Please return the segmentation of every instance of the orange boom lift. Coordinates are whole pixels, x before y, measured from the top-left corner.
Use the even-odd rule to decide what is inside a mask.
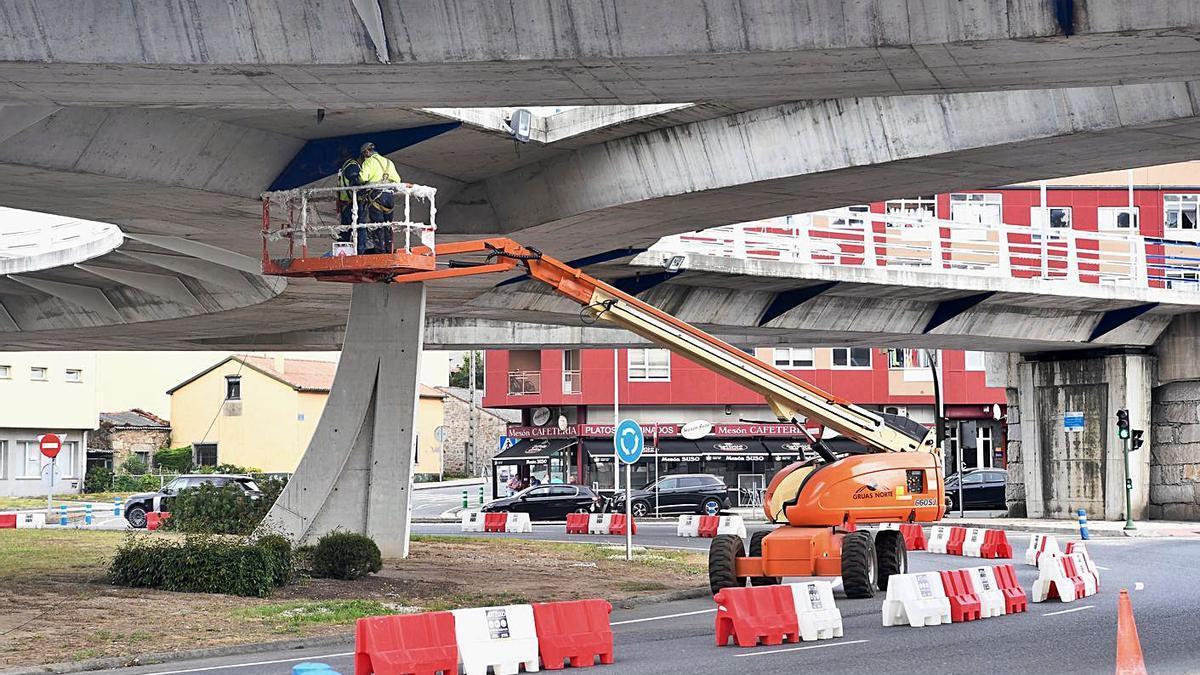
[[[334,257],[295,256],[302,227],[283,226],[284,235],[271,237],[268,196],[264,195],[263,274],[311,277],[329,281],[412,283],[518,269],[583,306],[581,316],[613,323],[762,395],[780,421],[795,423],[804,435],[803,421],[814,420],[866,446],[868,453],[837,456],[819,441],[812,442],[818,457],[786,466],[771,479],[763,502],[766,518],[780,527],[753,535],[747,553],[738,535],[718,535],[710,545],[709,576],[713,593],[730,586],[775,584],[790,576],[841,576],[846,595],[853,598],[873,596],[876,588],[886,589],[888,576],[908,571],[903,537],[895,530],[870,531],[857,529],[858,524],[927,522],[940,520],[944,513],[943,470],[933,431],[905,417],[869,411],[822,390],[558,260],[503,237],[432,245],[431,224],[419,243],[406,236],[394,240],[410,242],[393,253]],[[288,256],[270,258],[267,239],[289,239]],[[395,228],[415,227],[411,222],[397,222]]]

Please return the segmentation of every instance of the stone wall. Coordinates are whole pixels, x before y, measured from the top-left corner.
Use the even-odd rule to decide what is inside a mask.
[[[1009,517],[1023,518],[1027,515],[1024,471],[1022,459],[1021,422],[1018,390],[1014,388],[1006,388],[1007,413],[1006,446],[1006,466],[1008,474],[1008,480],[1006,488],[1006,500]]]
[[[154,453],[169,445],[170,429],[113,428],[109,425],[103,424],[89,439],[90,447],[111,450],[113,454],[113,469],[119,469],[124,462],[136,452],[148,452],[148,464],[152,464]]]
[[[1152,407],[1153,425],[1143,450],[1151,452],[1149,516],[1153,519],[1176,520],[1200,520],[1200,381],[1182,381],[1161,385],[1153,390]]]
[[[447,430],[447,437],[443,444],[443,459],[446,472],[480,474],[486,469],[490,469],[490,460],[498,451],[499,439],[507,431],[507,422],[482,408],[476,409],[476,425],[475,444],[478,456],[472,462],[468,462],[466,451],[470,427],[468,402],[451,395],[446,395],[444,407],[444,424]]]

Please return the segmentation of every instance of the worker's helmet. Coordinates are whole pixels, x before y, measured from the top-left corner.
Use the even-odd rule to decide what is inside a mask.
[[[360,148],[360,155],[367,155],[375,152],[375,147],[374,143],[370,142],[365,142]]]

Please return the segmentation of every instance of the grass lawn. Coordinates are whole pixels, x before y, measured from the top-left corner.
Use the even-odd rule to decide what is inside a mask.
[[[116,496],[124,498],[136,493],[122,493],[106,492],[102,493],[76,494],[55,495],[51,504],[56,507],[64,503],[71,504],[75,502],[100,502],[111,503]],[[0,497],[0,510],[27,509],[43,509],[46,505],[46,497]]]
[[[303,578],[274,592],[271,598],[245,598],[212,594],[193,594],[118,587],[107,584],[107,565],[126,533],[79,530],[0,530],[0,635],[0,669],[107,656],[123,656],[308,636],[348,634],[357,618],[382,614],[600,597],[613,601],[683,589],[707,588],[705,553],[635,548],[634,562],[625,562],[623,545],[575,544],[486,537],[413,536],[410,558],[385,561],[382,572],[354,581]],[[130,616],[153,617],[153,631],[128,623]],[[142,533],[133,536],[178,537],[167,533]],[[78,627],[66,634],[64,624]],[[36,577],[40,583],[22,583]]]

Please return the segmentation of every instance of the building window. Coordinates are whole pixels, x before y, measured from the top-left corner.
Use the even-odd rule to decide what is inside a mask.
[[[581,393],[581,352],[577,349],[569,349],[563,351],[563,379],[562,394],[577,394]]]
[[[11,379],[11,366],[7,365],[0,365],[0,379]]]
[[[670,351],[665,349],[628,349],[628,381],[670,381]]]
[[[41,474],[41,461],[42,457],[38,441],[19,441],[17,444],[19,453],[22,458],[20,476],[27,478],[38,478]]]
[[[64,478],[78,478],[77,464],[78,450],[79,445],[78,441],[64,441],[59,455],[55,458],[55,462],[58,468],[58,473]]]
[[[195,464],[199,466],[217,466],[217,443],[195,443],[193,446]]]
[[[865,220],[861,218],[852,216],[847,218],[839,217],[833,218],[830,222],[831,227],[853,228],[857,229],[862,228],[865,224]],[[848,207],[844,210],[854,213],[870,214],[870,205],[855,205]]]
[[[225,400],[241,400],[241,376],[226,376],[226,391]]]
[[[1138,207],[1098,207],[1098,229],[1104,231],[1138,232]]]
[[[871,348],[832,348],[832,363],[835,368],[871,368]]]
[[[930,364],[928,352],[923,349],[887,349],[889,369],[928,369]]]
[[[981,460],[980,467],[989,468],[994,467],[993,460],[994,454],[993,431],[992,427],[984,424],[980,424],[977,433],[977,445]]]
[[[964,354],[965,370],[974,371],[980,371],[985,370],[985,352],[977,351],[966,351]]]
[[[76,383],[82,382],[82,371],[79,369],[66,369],[65,374],[65,381]]]
[[[950,195],[950,217],[954,222],[976,223],[987,225],[999,225],[1002,221],[1002,193],[955,193]]]
[[[142,462],[148,466],[149,466],[151,460],[149,451],[135,451],[133,454]]]
[[[1170,289],[1176,289],[1195,290],[1200,287],[1197,282],[1200,281],[1200,273],[1196,272],[1168,271],[1165,274],[1165,288]]]
[[[896,199],[885,202],[885,213],[894,214],[914,218],[936,218],[936,196],[930,195],[914,198]]]
[[[1200,208],[1200,195],[1194,194],[1165,194],[1164,199],[1164,225],[1169,234],[1194,234],[1199,227],[1198,222],[1198,208]]]
[[[1051,229],[1065,229],[1071,227],[1071,207],[1048,207],[1044,209],[1039,206],[1031,207],[1031,226],[1036,229],[1044,229],[1047,227]]]
[[[48,381],[48,369],[45,367],[31,367],[30,372],[30,378],[34,381]]]
[[[0,440],[0,480],[7,479],[8,477],[8,442],[5,440]]]
[[[812,368],[814,364],[813,353],[813,348],[798,348],[778,347],[773,349],[773,363],[776,367],[788,369],[808,368]]]

